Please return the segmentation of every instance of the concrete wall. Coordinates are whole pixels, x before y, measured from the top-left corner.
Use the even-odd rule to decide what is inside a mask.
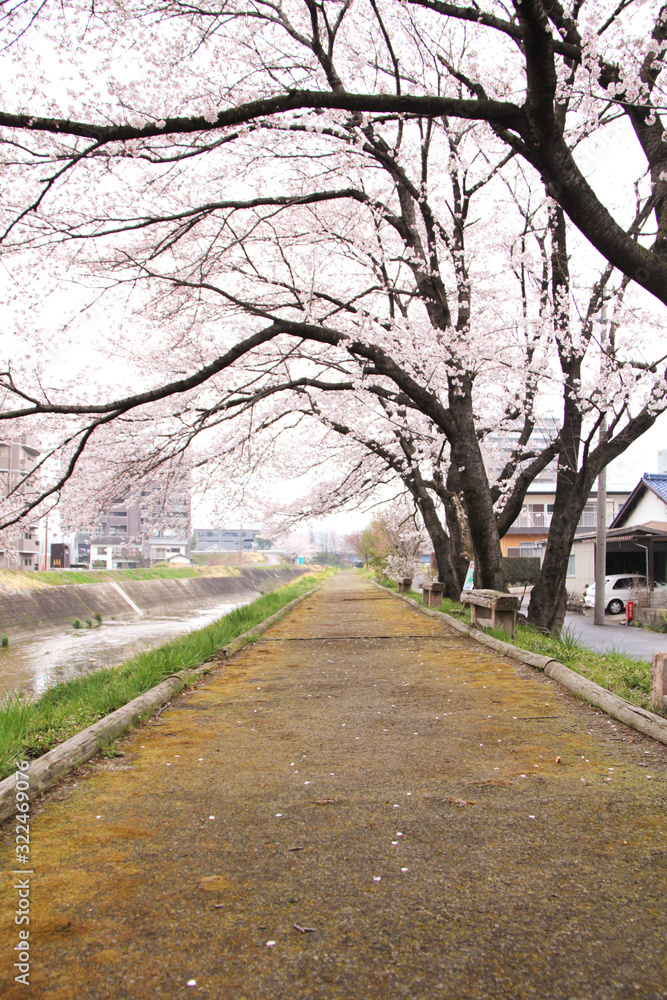
[[[111,582],[96,584],[68,585],[6,593],[0,592],[0,634],[5,633],[11,637],[23,634],[33,634],[71,623],[74,618],[84,620],[99,611],[106,620],[112,616],[123,617],[136,613]],[[304,567],[249,567],[240,567],[239,575],[224,577],[202,577],[166,580],[134,581],[119,578],[118,587],[143,611],[152,611],[178,607],[197,608],[203,603],[209,604],[217,598],[233,600],[254,597],[259,592],[269,592],[303,574]]]
[[[575,539],[570,553],[575,556],[575,576],[566,578],[566,588],[569,596],[582,597],[585,585],[595,583],[595,543],[592,539],[580,541]]]
[[[654,628],[664,625],[666,620],[667,609],[653,608],[639,608],[635,606],[634,611],[634,619],[643,625]]]

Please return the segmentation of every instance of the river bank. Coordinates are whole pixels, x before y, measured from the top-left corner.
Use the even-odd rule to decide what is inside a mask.
[[[185,633],[204,627],[238,607],[247,605],[256,597],[256,593],[246,593],[238,600],[216,598],[211,602],[203,602],[199,608],[174,608],[141,615],[135,614],[103,621],[100,626],[93,619],[91,627],[74,628],[61,626],[14,639],[6,648],[0,647],[0,695],[13,691],[40,693],[54,684],[77,677],[96,669],[120,663],[141,651],[152,648]]]
[[[176,608],[199,608],[203,602],[212,603],[215,599],[235,601],[274,589],[303,574],[305,567],[241,566],[231,575],[199,575],[182,578],[156,579],[134,579],[122,578],[95,583],[86,583],[15,590],[0,590],[0,634],[7,634],[10,640],[46,632],[59,626],[70,625],[76,617],[82,621],[100,614],[104,620]]]

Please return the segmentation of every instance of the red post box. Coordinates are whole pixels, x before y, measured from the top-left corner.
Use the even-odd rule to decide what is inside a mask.
[[[629,624],[633,620],[634,616],[634,601],[627,601],[625,611],[626,623]]]

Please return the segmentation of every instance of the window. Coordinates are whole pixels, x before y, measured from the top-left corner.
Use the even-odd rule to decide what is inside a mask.
[[[595,527],[597,522],[597,504],[586,504],[579,523],[581,527]]]
[[[568,561],[568,565],[566,575],[568,577],[574,577],[576,574],[576,558],[575,554],[570,554]]]
[[[541,547],[533,542],[520,542],[519,555],[522,557],[535,557],[539,558],[541,554]]]

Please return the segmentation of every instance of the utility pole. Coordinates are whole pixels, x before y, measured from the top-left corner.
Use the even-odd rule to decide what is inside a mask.
[[[606,550],[606,468],[600,472],[597,483],[597,513],[596,536],[596,562],[595,585],[594,625],[605,625],[605,598]],[[606,431],[606,419],[603,420],[600,426],[600,439]]]
[[[606,535],[607,482],[606,465],[600,472],[597,482],[596,554],[594,625],[605,625],[605,617]],[[605,356],[605,350],[609,342],[607,325],[606,302],[603,297],[600,320],[601,328],[601,377],[605,374],[606,369]],[[599,429],[599,441],[602,445],[606,439],[607,426],[606,417],[603,413]]]

